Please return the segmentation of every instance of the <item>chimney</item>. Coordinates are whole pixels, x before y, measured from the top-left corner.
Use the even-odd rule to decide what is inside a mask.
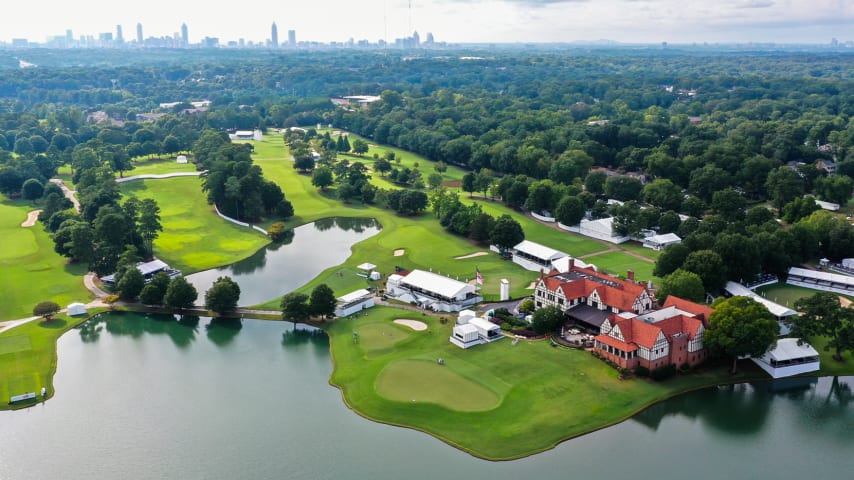
[[[575,263],[574,258],[570,256],[568,265],[569,267],[569,271],[571,271],[574,269]]]
[[[627,277],[629,281],[634,282],[635,282],[635,272],[632,270],[627,270]]]

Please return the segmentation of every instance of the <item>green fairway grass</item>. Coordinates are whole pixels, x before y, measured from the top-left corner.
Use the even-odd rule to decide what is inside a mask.
[[[408,332],[404,328],[392,323],[369,323],[371,324],[357,326],[355,331],[358,335],[358,342],[366,355],[375,355],[387,351],[398,343],[411,337],[412,333]]]
[[[639,255],[652,260],[657,260],[663,252],[662,250],[656,250],[648,248],[643,247],[641,243],[633,241],[630,241],[617,246],[622,249]]]
[[[436,404],[452,410],[462,412],[485,411],[497,407],[500,399],[498,395],[476,381],[466,378],[444,365],[439,365],[437,361],[407,359],[390,363],[380,373],[377,380],[377,393],[391,401],[417,403],[424,402]]]
[[[760,287],[755,290],[756,293],[763,296],[769,300],[779,304],[790,308],[794,308],[794,303],[798,300],[802,298],[808,297],[820,291],[816,290],[784,283],[777,283],[777,284]],[[854,297],[848,296],[844,296],[850,299],[854,300]]]
[[[584,262],[594,264],[602,271],[625,278],[627,274],[627,270],[633,270],[635,274],[635,279],[640,281],[657,280],[652,274],[655,264],[651,262],[645,261],[623,252],[611,252],[584,258]]]
[[[435,316],[417,317],[428,325],[427,331],[411,333],[406,340],[373,355],[367,355],[363,344],[353,341],[352,331],[362,331],[374,324],[386,326],[395,318],[405,318],[412,313],[389,307],[374,307],[357,319],[339,319],[328,326],[334,366],[331,383],[341,388],[348,405],[362,415],[377,421],[423,430],[475,455],[491,459],[509,459],[528,455],[551,448],[561,441],[623,420],[654,402],[688,389],[723,382],[741,381],[766,375],[760,370],[745,364],[741,374],[731,376],[722,369],[695,372],[660,383],[640,379],[620,380],[615,370],[584,351],[554,348],[546,341],[513,343],[508,339],[464,350],[448,342],[454,324],[442,325]],[[443,358],[444,365],[438,365],[437,358]]]
[[[268,243],[268,239],[255,230],[235,225],[217,216],[212,205],[208,206],[198,178],[193,177],[178,177],[169,179],[139,180],[121,184],[122,194],[141,198],[154,198],[161,209],[161,220],[163,230],[155,241],[155,255],[185,274],[233,263],[249,256]]]
[[[135,159],[133,165],[133,169],[122,173],[124,177],[144,174],[162,174],[186,172],[196,172],[195,165],[191,163],[183,164],[178,164],[173,157],[172,159]]]
[[[86,269],[84,265],[68,265],[67,259],[55,253],[53,242],[40,223],[26,229],[19,225],[27,218],[27,212],[38,207],[23,201],[12,201],[0,195],[0,293],[0,321],[31,316],[33,306],[42,301],[53,301],[63,306],[75,301],[87,301],[92,297],[83,285],[83,277]]]

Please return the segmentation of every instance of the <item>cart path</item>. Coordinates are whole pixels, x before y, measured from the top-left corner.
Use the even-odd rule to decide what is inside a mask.
[[[61,179],[54,178],[49,180],[50,182],[55,184],[59,186],[62,190],[66,198],[71,201],[75,209],[79,214],[80,210],[80,204],[75,195],[76,191],[70,190]]]
[[[119,178],[116,178],[116,183],[122,183],[135,180],[146,179],[163,179],[179,177],[198,177],[207,171],[201,171],[199,172],[179,172],[164,174],[142,174]]]

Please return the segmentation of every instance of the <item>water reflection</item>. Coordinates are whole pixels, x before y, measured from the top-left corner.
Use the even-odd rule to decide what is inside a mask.
[[[207,337],[215,344],[220,347],[228,346],[234,339],[243,327],[242,320],[238,318],[214,318],[206,325]]]
[[[320,347],[325,353],[328,349],[329,343],[327,334],[321,329],[305,324],[296,324],[289,322],[285,322],[291,326],[282,333],[282,347],[300,349],[298,348],[309,346]]]
[[[344,263],[349,256],[352,245],[378,233],[382,227],[376,220],[368,218],[327,218],[295,228],[291,237],[280,243],[271,244],[244,260],[228,266],[196,273],[188,276],[187,280],[195,286],[201,298],[219,276],[231,276],[241,287],[240,305],[257,305],[299,288],[327,268]]]
[[[198,323],[198,317],[189,317],[188,319],[175,315],[119,313],[110,313],[112,314],[98,317],[83,324],[79,329],[81,338],[84,342],[91,343],[96,342],[99,338],[103,327],[108,333],[118,336],[128,336],[135,339],[141,338],[144,334],[168,336],[175,346],[185,350],[195,340]]]

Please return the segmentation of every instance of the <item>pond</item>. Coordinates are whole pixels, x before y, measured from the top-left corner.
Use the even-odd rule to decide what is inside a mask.
[[[704,478],[848,478],[854,457],[854,378],[824,378],[712,388],[665,401],[619,425],[563,443],[554,449],[526,459],[496,463],[477,459],[421,432],[369,422],[346,408],[339,391],[327,383],[332,368],[325,333],[290,323],[232,319],[149,317],[133,314],[108,314],[65,335],[58,341],[59,365],[55,379],[56,397],[23,411],[1,412],[0,479],[13,480],[34,478],[91,479],[95,478],[318,479],[425,479],[448,478],[487,479],[646,478],[665,479]]]
[[[344,263],[351,254],[351,246],[380,232],[381,226],[376,220],[368,218],[349,218],[337,217],[320,220],[294,228],[292,234],[281,242],[271,244],[245,259],[232,265],[203,271],[187,276],[187,280],[195,286],[199,294],[198,304],[204,303],[204,295],[216,279],[222,276],[231,276],[241,287],[240,305],[256,305],[273,299],[298,288],[315,278],[325,269]],[[348,292],[339,292],[340,296]]]

